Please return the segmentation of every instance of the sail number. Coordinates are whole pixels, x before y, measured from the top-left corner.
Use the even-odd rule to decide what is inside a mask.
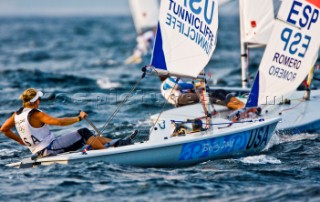
[[[294,25],[298,24],[300,27],[305,28],[307,25],[307,29],[309,30],[311,26],[317,22],[319,15],[319,10],[315,9],[314,9],[309,5],[305,5],[303,8],[303,4],[301,2],[297,1],[293,1],[291,9],[287,18],[287,22],[288,22]]]
[[[299,57],[304,58],[310,44],[311,36],[306,35],[299,31],[295,31],[292,29],[287,27],[283,29],[281,35],[281,39],[284,43],[283,51],[289,51],[290,54],[295,55]],[[313,24],[317,22],[319,15],[319,10],[313,8],[309,5],[304,5],[298,1],[293,1],[290,11],[287,18],[287,22],[296,26],[303,28],[307,28],[309,30]]]
[[[286,51],[288,50],[290,54],[294,55],[296,54],[303,59],[308,49],[310,43],[311,37],[307,35],[304,35],[300,32],[296,32],[289,28],[284,28],[281,34],[281,40],[285,43],[284,46],[283,50]]]
[[[205,21],[209,26],[212,22],[214,12],[215,2],[214,0],[204,0],[205,2],[204,3],[204,8],[203,8],[198,4],[203,4],[202,2],[203,0],[188,0],[184,0],[184,7],[190,7],[190,10],[194,13],[198,15],[202,13],[203,13]]]

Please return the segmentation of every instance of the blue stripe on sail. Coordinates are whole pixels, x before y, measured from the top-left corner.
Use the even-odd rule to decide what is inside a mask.
[[[246,107],[254,107],[258,106],[259,89],[259,70],[258,72],[253,85],[248,99],[246,105]]]
[[[156,68],[160,69],[167,70],[167,68],[164,54],[162,44],[162,36],[160,26],[159,22],[158,25],[156,37],[155,42],[152,59],[150,64]]]

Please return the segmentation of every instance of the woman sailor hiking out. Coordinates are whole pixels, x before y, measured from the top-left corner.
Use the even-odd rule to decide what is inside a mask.
[[[48,125],[65,126],[71,125],[78,122],[87,117],[86,112],[80,112],[78,117],[73,117],[55,118],[38,109],[43,93],[33,88],[29,88],[22,93],[20,97],[24,106],[14,113],[13,113],[11,117],[7,119],[1,128],[1,132],[6,136],[14,140],[20,144],[28,147],[32,153],[42,157],[54,155],[65,152],[74,151],[81,148],[86,144],[91,145],[92,149],[104,149],[106,144],[112,141],[110,138],[98,137],[94,136],[86,127],[62,136],[55,137],[49,129]],[[137,133],[133,133],[130,137],[118,140],[114,146],[119,146],[131,144],[131,141]],[[14,125],[19,135],[16,135],[11,129]]]

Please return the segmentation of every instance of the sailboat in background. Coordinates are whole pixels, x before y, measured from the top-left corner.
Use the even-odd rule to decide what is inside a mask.
[[[153,47],[156,25],[157,27],[159,12],[159,0],[129,0],[129,4],[134,24],[136,30],[137,36],[136,40],[137,44],[133,52],[132,56],[128,57],[125,62],[127,64],[135,63],[138,64],[142,62],[142,57],[150,53]]]
[[[279,0],[275,2],[272,0],[239,0],[239,8],[240,28],[241,64],[242,84],[242,88],[245,89],[249,87],[249,82],[250,78],[249,71],[249,50],[253,48],[257,48],[266,47],[272,32],[275,21],[275,12],[277,12],[279,5]]]
[[[241,0],[240,13],[243,17],[240,17],[243,28],[241,28],[242,51],[242,71],[243,85],[244,89],[234,88],[221,88],[236,94],[248,94],[251,92],[246,88],[248,79],[248,70],[246,62],[247,58],[247,48],[252,47],[261,47],[268,41],[268,48],[265,52],[264,56],[259,68],[259,72],[264,71],[264,74],[258,73],[258,80],[260,77],[260,85],[254,85],[249,98],[249,103],[252,103],[253,98],[252,95],[259,96],[259,100],[254,104],[247,104],[247,108],[259,105],[263,108],[261,115],[268,117],[281,117],[282,121],[277,125],[277,132],[281,133],[292,134],[316,130],[320,128],[320,112],[316,104],[320,103],[320,90],[312,90],[311,95],[308,99],[304,99],[305,91],[296,91],[296,89],[302,82],[311,70],[318,56],[319,41],[316,36],[312,38],[312,46],[309,44],[305,45],[302,39],[292,37],[287,43],[290,49],[287,46],[285,52],[283,52],[284,47],[279,47],[279,44],[284,44],[284,39],[279,38],[280,35],[274,31],[282,28],[274,28],[275,25],[288,19],[295,18],[304,20],[301,10],[295,11],[299,14],[282,17],[284,16],[279,13],[277,21],[273,16],[274,6],[272,1],[256,0]],[[178,116],[182,117],[191,112],[196,111],[201,109],[201,104],[196,104],[170,110],[164,113],[163,116]],[[304,54],[302,59],[298,56],[292,54],[297,48],[304,49],[300,46],[307,46],[308,51]],[[291,62],[291,57],[295,61],[299,61],[299,67],[292,68],[290,64],[286,66],[287,62],[282,62],[285,60]],[[216,111],[223,113],[231,113],[225,106],[216,106]],[[314,29],[307,30],[308,34],[320,35],[317,27],[313,25]],[[290,3],[294,4],[306,4],[306,1],[293,1],[289,0],[286,4]],[[291,8],[282,9],[287,15]],[[318,11],[317,7],[313,6],[314,10]],[[309,84],[310,86],[311,76],[309,76]],[[245,103],[248,99],[242,99]],[[156,115],[150,117],[154,119]],[[294,45],[290,44],[294,41]],[[263,12],[267,13],[264,16]],[[268,39],[272,36],[271,40]],[[288,5],[282,7],[288,7]]]
[[[157,0],[129,0],[129,4],[134,24],[137,34],[141,34],[147,31],[151,30],[156,26],[158,22],[159,10],[159,1]]]
[[[226,119],[211,117],[203,113],[201,117],[196,117],[186,122],[180,122],[196,114],[192,112],[182,119],[175,119],[174,117],[166,118],[159,116],[155,124],[151,127],[148,141],[136,143],[131,145],[98,150],[88,150],[85,155],[81,152],[67,153],[55,156],[46,157],[33,160],[27,159],[20,162],[10,164],[7,166],[17,167],[21,167],[52,164],[57,163],[65,164],[89,161],[101,161],[133,166],[148,167],[176,167],[189,166],[210,160],[225,158],[241,157],[256,154],[262,151],[267,145],[280,118],[262,119],[256,119],[246,122],[235,124]],[[161,9],[153,56],[151,61],[155,71],[160,74],[190,77],[194,78],[198,76],[210,59],[215,48],[217,38],[216,37],[218,26],[218,11],[217,0],[207,1],[202,0],[196,3],[184,4],[188,1],[182,0],[171,1],[167,0],[163,0],[161,4]],[[206,123],[204,128],[203,122],[209,119],[212,121]],[[183,129],[183,133],[179,131]]]

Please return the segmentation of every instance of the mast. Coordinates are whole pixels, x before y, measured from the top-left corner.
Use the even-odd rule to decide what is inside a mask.
[[[310,87],[313,79],[315,67],[315,65],[313,65],[312,68],[311,68],[307,78],[307,86],[306,86],[307,88],[304,96],[303,99],[308,100],[310,99],[311,92],[311,88]],[[316,56],[315,56],[313,64],[315,64],[318,57],[318,53],[316,53]]]
[[[240,37],[241,61],[242,84],[242,88],[248,88],[250,84],[249,71],[249,48],[257,48],[266,46],[269,40],[274,24],[274,11],[275,7],[273,1],[274,0],[239,0]]]
[[[306,100],[309,100],[310,99],[311,89],[312,88],[310,88],[313,77],[314,71],[314,65],[311,69],[309,74],[307,78],[307,84],[306,89],[307,87],[305,94],[303,98]]]
[[[244,17],[243,10],[244,12],[243,5],[244,2],[240,0],[239,3],[240,27],[240,41],[241,67],[242,84],[242,88],[248,88],[248,65],[247,67],[248,56],[247,52],[248,52],[247,44],[244,41],[245,36],[244,31]]]

